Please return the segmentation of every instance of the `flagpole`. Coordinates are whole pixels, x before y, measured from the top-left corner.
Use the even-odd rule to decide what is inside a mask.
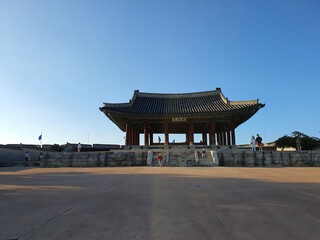
[[[42,132],[39,138],[41,139],[39,139],[40,141],[40,148],[42,148]]]

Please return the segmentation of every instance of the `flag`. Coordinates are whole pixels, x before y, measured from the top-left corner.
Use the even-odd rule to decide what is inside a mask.
[[[42,133],[38,138],[39,142],[42,138]]]

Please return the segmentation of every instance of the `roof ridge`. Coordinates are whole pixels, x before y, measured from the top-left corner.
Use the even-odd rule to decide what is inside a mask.
[[[126,107],[130,106],[130,104],[131,100],[129,103],[103,103],[104,105],[104,107]]]
[[[236,105],[251,104],[259,104],[258,98],[257,100],[251,100],[237,101],[230,101],[230,104],[232,105]]]
[[[132,99],[133,101],[137,96],[141,97],[145,97],[162,98],[168,98],[168,97],[172,98],[191,97],[201,97],[206,96],[217,95],[221,92],[219,90],[205,91],[200,92],[184,93],[154,93],[144,92],[140,92],[137,90],[136,90]]]

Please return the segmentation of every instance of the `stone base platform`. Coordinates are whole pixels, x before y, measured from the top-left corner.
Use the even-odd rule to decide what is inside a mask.
[[[98,167],[121,166],[158,166],[157,157],[160,152],[163,156],[163,166],[172,166],[185,167],[189,166],[208,167],[222,166],[235,167],[239,166],[246,167],[274,167],[293,166],[297,167],[310,166],[320,166],[320,151],[283,152],[267,150],[254,152],[250,150],[237,149],[236,146],[216,146],[212,147],[206,146],[151,146],[147,147],[139,146],[122,149],[112,150],[104,152],[86,152],[82,153],[72,152],[67,152],[55,153],[49,152],[41,154],[40,165],[43,167]],[[202,154],[202,149],[206,150],[203,157]]]

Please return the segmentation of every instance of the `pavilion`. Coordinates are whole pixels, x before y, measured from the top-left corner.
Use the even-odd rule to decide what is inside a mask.
[[[201,144],[206,145],[236,145],[235,129],[250,118],[261,108],[266,105],[259,103],[259,100],[239,101],[229,101],[222,93],[220,87],[215,90],[211,91],[176,94],[146,93],[135,90],[132,99],[127,103],[106,103],[99,109],[123,131],[126,132],[126,145],[140,145],[140,134],[144,134],[144,145],[154,145],[153,134],[164,134],[164,144],[169,145],[169,134],[185,134],[185,144],[194,144],[194,134],[202,134],[202,139]]]

